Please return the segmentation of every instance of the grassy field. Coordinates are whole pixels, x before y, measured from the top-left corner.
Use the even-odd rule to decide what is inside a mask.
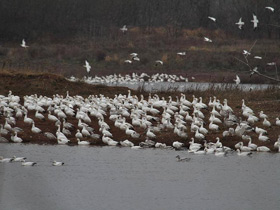
[[[125,74],[129,74],[133,72],[140,73],[144,72],[149,74],[158,73],[164,73],[181,75],[189,77],[194,76],[197,81],[222,82],[232,82],[236,74],[240,75],[242,83],[262,83],[270,81],[255,76],[250,78],[247,71],[247,67],[238,61],[236,58],[243,59],[242,53],[244,49],[249,50],[253,44],[255,40],[243,40],[224,33],[220,30],[208,31],[202,29],[190,30],[183,30],[181,34],[177,37],[169,37],[164,29],[160,28],[154,28],[148,33],[143,31],[139,28],[131,28],[128,34],[116,33],[110,39],[84,37],[74,38],[70,40],[53,40],[44,38],[34,41],[25,40],[30,47],[26,49],[20,47],[21,40],[17,43],[1,43],[0,50],[0,70],[11,72],[43,72],[59,74],[65,76],[69,76],[73,75],[79,77],[86,75],[86,72],[83,66],[85,61],[88,60],[92,67],[91,75]],[[280,44],[280,40],[258,40],[252,52],[252,55],[248,57],[249,61],[252,66],[258,66],[260,71],[270,75],[275,74],[275,68],[267,66],[266,63],[271,62],[280,62],[280,58],[279,54]],[[136,52],[139,54],[140,62],[135,61],[131,64],[125,64],[123,60],[131,59],[129,53]],[[204,42],[202,38],[205,36],[213,40],[213,43]],[[165,63],[162,65],[155,65],[155,60],[161,60]],[[186,51],[186,56],[180,56],[175,53]],[[261,61],[253,58],[255,55],[264,57]]]

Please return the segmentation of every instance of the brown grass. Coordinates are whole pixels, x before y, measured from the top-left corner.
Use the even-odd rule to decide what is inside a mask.
[[[64,76],[69,76],[73,75],[79,77],[86,75],[85,67],[83,67],[85,59],[89,61],[92,67],[91,75],[125,74],[135,72],[158,73],[158,68],[154,68],[154,64],[155,60],[162,59],[164,62],[161,72],[181,75],[185,76],[191,74],[206,74],[211,77],[216,76],[216,81],[222,82],[223,78],[220,79],[220,74],[231,76],[235,74],[242,74],[248,70],[244,65],[237,61],[234,57],[242,58],[242,50],[245,49],[249,50],[255,40],[242,40],[225,33],[220,30],[208,30],[201,28],[193,30],[182,30],[177,37],[170,37],[166,28],[142,28],[137,27],[130,28],[127,34],[117,33],[110,39],[98,38],[91,39],[83,37],[78,37],[72,40],[65,40],[62,42],[44,42],[40,41],[36,42],[29,42],[30,48],[24,49],[20,47],[18,43],[4,43],[0,48],[0,70],[12,71],[16,69],[23,72],[27,71],[60,74]],[[259,70],[265,72],[269,75],[275,74],[274,70],[266,66],[266,63],[274,61],[280,63],[279,40],[260,40],[259,39],[251,54],[264,57],[261,62],[249,57],[251,66],[259,66]],[[142,62],[136,62],[131,65],[125,65],[123,61],[130,58],[129,54],[133,52],[137,52]],[[248,75],[244,81],[252,83],[259,82],[263,83],[269,81],[265,79],[256,77],[249,78]],[[186,51],[187,55],[179,59],[175,54],[180,51]],[[213,40],[213,43],[207,43],[202,40],[205,35]]]

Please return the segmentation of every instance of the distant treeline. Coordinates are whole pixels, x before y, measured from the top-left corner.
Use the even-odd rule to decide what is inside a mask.
[[[235,35],[241,38],[280,38],[280,0],[0,0],[0,40],[18,40],[24,37],[30,39],[37,39],[41,37],[57,37],[64,38],[76,36],[103,37],[112,37],[114,33],[121,33],[118,29],[124,25],[128,27],[138,27],[142,28],[147,32],[154,27],[165,27],[168,35],[173,37],[180,36],[181,29],[195,29],[200,27],[208,29],[220,29],[225,31],[226,33]],[[253,13],[255,13],[260,21],[259,27],[255,32],[251,22]],[[245,24],[244,31],[239,30],[236,24],[241,16]],[[209,16],[217,17],[217,22],[215,23],[207,18]],[[274,12],[264,8],[267,6],[275,7]]]

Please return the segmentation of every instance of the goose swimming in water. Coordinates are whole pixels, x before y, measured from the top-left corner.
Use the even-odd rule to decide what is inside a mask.
[[[259,148],[258,146],[256,151],[261,152],[270,152],[271,151],[268,147],[264,146],[260,146]]]
[[[33,166],[37,164],[36,162],[26,162],[24,159],[21,164],[23,166]]]
[[[253,154],[252,152],[241,152],[238,148],[237,151],[238,156],[249,156]]]
[[[5,163],[14,161],[14,158],[3,158],[1,155],[0,158],[0,162]]]
[[[52,163],[53,166],[60,166],[64,165],[64,162],[59,162],[54,160]]]
[[[178,156],[177,154],[176,158],[178,162],[187,162],[191,160],[191,158],[183,157],[182,159],[179,154]]]

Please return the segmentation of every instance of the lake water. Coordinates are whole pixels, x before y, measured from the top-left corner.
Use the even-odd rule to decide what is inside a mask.
[[[103,85],[110,86],[114,86],[127,87],[131,89],[137,90],[138,89],[149,92],[166,91],[179,91],[181,92],[189,90],[197,90],[204,91],[210,89],[229,90],[233,89],[237,89],[245,91],[256,90],[263,90],[274,87],[280,87],[280,86],[267,84],[240,84],[238,85],[230,83],[220,83],[188,82],[173,82],[175,83],[167,82],[143,82],[141,83],[103,83]]]
[[[129,148],[107,147],[58,146],[11,144],[1,143],[0,148],[0,156],[9,157],[14,155],[27,157],[29,161],[35,161],[39,165],[32,167],[24,167],[17,163],[0,163],[0,210],[48,210],[52,209],[67,210],[81,210],[85,209],[110,210],[171,210],[218,209],[229,210],[244,209],[248,210],[253,209],[279,209],[280,203],[280,155],[267,153],[255,154],[251,157],[240,157],[235,154],[231,154],[227,157],[217,157],[213,155],[193,155],[183,151],[152,149],[133,150]],[[177,154],[190,157],[191,162],[176,162],[175,158]],[[51,167],[51,160],[64,161],[65,165],[61,167]]]

